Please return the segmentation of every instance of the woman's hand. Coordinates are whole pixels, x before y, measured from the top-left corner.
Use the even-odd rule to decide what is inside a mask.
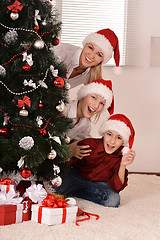
[[[126,166],[131,164],[134,160],[136,154],[134,150],[131,149],[125,154],[124,155],[122,158],[121,163],[122,166]]]
[[[91,146],[87,145],[80,145],[82,146],[77,145],[79,141],[76,141],[70,144],[69,145],[70,148],[72,153],[72,156],[77,158],[80,159],[81,159],[86,156],[90,155],[90,153],[92,150],[88,148]]]

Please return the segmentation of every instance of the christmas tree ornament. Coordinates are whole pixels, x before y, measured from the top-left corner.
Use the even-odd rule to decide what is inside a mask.
[[[34,47],[37,49],[43,49],[44,47],[44,41],[42,40],[36,40],[34,43]]]
[[[54,81],[54,85],[60,87],[58,88],[62,88],[64,85],[64,81],[61,77],[57,77]]]
[[[65,84],[65,88],[68,90],[70,90],[71,86],[67,81]]]
[[[21,168],[24,166],[24,158],[27,156],[25,156],[21,157],[18,161],[17,165],[20,169]]]
[[[53,149],[51,149],[51,151],[48,155],[48,159],[52,160],[55,159],[57,154],[55,150]]]
[[[4,116],[3,126],[6,126],[8,123],[9,118],[6,113],[6,116]]]
[[[54,164],[53,163],[53,168],[54,176],[57,176],[60,172],[60,167]]]
[[[62,100],[60,104],[56,106],[56,108],[59,112],[63,112],[64,110],[65,105],[64,104]]]
[[[18,19],[19,17],[18,11],[21,11],[23,7],[19,1],[15,0],[14,4],[12,5],[7,6],[8,9],[12,11],[10,15],[11,19],[14,20]]]
[[[56,46],[59,44],[59,39],[58,38],[54,38],[52,42],[53,45]]]
[[[23,83],[25,85],[23,86],[28,86],[33,88],[36,89],[36,85],[31,78],[28,82],[26,79],[25,79]]]
[[[50,70],[53,76],[56,77],[58,76],[58,69],[54,69],[54,66],[52,65],[50,65]]]
[[[42,108],[43,106],[42,101],[40,99],[39,108]]]
[[[41,128],[39,131],[42,136],[45,136],[47,132],[45,128]]]
[[[36,121],[38,126],[41,127],[43,123],[42,118],[43,120],[42,116],[37,116]]]
[[[34,141],[32,137],[28,136],[24,137],[19,141],[19,145],[21,149],[22,148],[26,150],[30,150],[34,145]]]
[[[5,137],[8,135],[8,128],[4,127],[5,128],[0,129],[0,136]]]
[[[33,65],[32,54],[28,54],[27,56],[27,52],[25,52],[21,55],[23,56],[23,61],[22,59],[23,63],[25,60],[27,62],[26,67],[26,71],[29,71],[30,69],[28,66],[29,70],[27,68],[28,64],[30,67]],[[23,70],[25,70],[24,67]]]
[[[27,117],[28,115],[28,110],[26,110],[24,106],[23,107],[19,112],[19,116]]]
[[[0,66],[0,75],[1,77],[5,77],[6,76],[6,72],[5,68],[1,65]]]
[[[22,69],[25,71],[29,71],[31,68],[31,67],[27,62],[23,67],[22,65]]]
[[[39,80],[38,82],[40,86],[47,89],[48,87],[46,83],[42,80]]]
[[[10,17],[12,20],[17,20],[19,18],[19,14],[14,12],[11,12]]]
[[[67,144],[68,143],[69,145],[70,141],[70,137],[69,136],[65,136],[65,140]]]
[[[50,181],[53,187],[59,187],[62,183],[62,178],[59,176],[56,177],[52,180]]]
[[[43,26],[46,26],[47,24],[46,18],[45,18],[42,23]]]
[[[25,104],[29,106],[30,108],[31,106],[31,102],[29,97],[25,95],[23,99],[24,100],[18,99],[18,105],[15,106],[19,106],[17,107],[21,108],[25,106]]]
[[[36,25],[34,28],[35,31],[38,31],[39,30],[39,26]]]
[[[38,20],[41,20],[41,16],[39,15],[39,11],[37,8],[35,11],[34,21],[35,25],[34,30],[37,31],[39,30]]]
[[[31,171],[29,169],[23,168],[21,172],[22,173],[20,173],[23,178],[29,178],[31,175]]]
[[[14,44],[18,39],[18,35],[17,31],[13,30],[8,30],[10,31],[6,33],[4,37],[4,40],[6,44],[11,45],[9,44]]]

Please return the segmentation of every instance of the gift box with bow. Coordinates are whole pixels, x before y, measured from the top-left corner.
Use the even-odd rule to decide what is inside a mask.
[[[10,178],[4,178],[0,179],[0,191],[4,191],[3,192],[5,191],[7,193],[12,189],[14,189],[15,188],[14,183]]]
[[[46,198],[43,200],[41,205],[32,205],[32,214],[31,221],[43,224],[50,225],[55,225],[65,223],[76,222],[76,216],[78,209],[78,207],[76,206],[70,206],[64,199],[58,198],[56,199],[53,194],[48,194]]]

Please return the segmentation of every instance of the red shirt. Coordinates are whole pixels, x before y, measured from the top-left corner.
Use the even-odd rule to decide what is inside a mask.
[[[122,147],[120,147],[117,151],[112,154],[110,154],[106,153],[104,147],[103,142],[103,138],[88,138],[79,142],[78,145],[89,145],[91,150],[90,155],[82,158],[81,160],[74,157],[72,159],[72,163],[71,163],[79,174],[85,177],[86,179],[94,181],[99,181],[108,182],[113,189],[117,192],[118,192],[124,189],[127,185],[128,177],[127,179],[128,173],[127,169],[125,175],[125,181],[123,185],[118,175],[119,170],[122,157],[122,155],[121,151]]]

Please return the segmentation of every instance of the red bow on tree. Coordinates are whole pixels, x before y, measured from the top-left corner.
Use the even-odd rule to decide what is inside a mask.
[[[24,106],[24,104],[29,105],[27,106],[31,107],[31,102],[29,97],[25,96],[24,96],[23,100],[18,99],[18,105],[16,105],[20,108]]]
[[[17,12],[22,10],[23,6],[20,6],[21,4],[19,1],[15,0],[14,4],[6,7],[13,12],[16,12],[17,14]]]

